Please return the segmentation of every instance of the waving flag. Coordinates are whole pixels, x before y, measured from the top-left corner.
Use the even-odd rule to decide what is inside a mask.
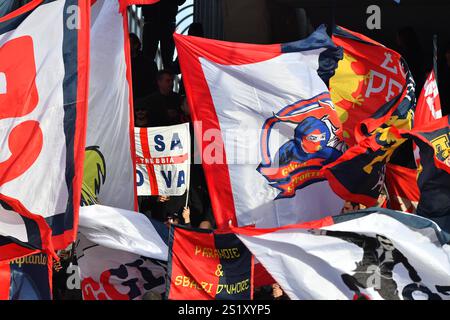
[[[215,217],[218,227],[227,227],[229,219],[240,225],[276,226],[319,218],[329,212],[339,212],[344,202],[333,193],[319,170],[325,164],[333,161],[342,154],[343,145],[339,123],[325,83],[333,73],[341,53],[321,27],[307,39],[291,43],[270,45],[260,45],[224,42],[179,35],[174,35],[196,134]]]
[[[83,164],[87,105],[89,7],[85,1],[72,0],[58,1],[32,1],[0,19],[0,135],[1,139],[0,190],[2,206],[9,213],[0,215],[0,260],[30,253],[30,248],[50,251],[64,248],[75,239],[77,225]],[[51,243],[46,236],[50,230],[52,238]],[[25,248],[19,250],[17,243]]]
[[[344,47],[344,59],[340,61],[335,75],[330,80],[330,93],[342,123],[346,143],[351,147],[385,123],[392,117],[395,121],[391,124],[405,129],[411,129],[412,125],[415,97],[415,84],[407,67],[400,54],[376,42],[369,38],[341,27],[337,27],[333,34],[334,44]]]
[[[145,215],[121,209],[97,205],[80,208],[80,234],[76,249],[80,271],[83,300],[141,300],[145,293],[151,292],[162,297],[165,291],[165,280],[168,255],[168,228],[162,223],[148,219]]]
[[[412,139],[419,146],[421,155],[421,169],[419,173],[418,184],[421,195],[417,213],[422,212],[422,215],[429,217],[436,216],[446,217],[450,212],[449,201],[450,180],[448,175],[450,166],[449,156],[450,152],[449,121],[448,116],[429,123],[425,126],[415,128],[411,130],[399,130],[394,127],[380,128],[376,130],[376,134],[363,140],[360,144],[351,148],[340,158],[335,162],[324,167],[325,174],[336,192],[343,198],[369,206],[375,205],[384,183],[386,165],[396,148],[408,139]],[[410,195],[415,198],[416,191],[410,190]]]
[[[167,298],[173,300],[251,300],[253,291],[253,257],[249,251],[233,233],[216,232],[211,230],[193,230],[176,226],[172,226],[170,231],[168,268],[169,270],[166,294]]]
[[[141,300],[147,292],[151,292],[160,299],[165,295],[165,279],[167,271],[167,262],[151,258],[130,252],[116,250],[102,246],[88,240],[81,234],[77,247],[81,280],[81,287],[83,300]]]
[[[429,76],[425,84],[417,103],[414,119],[415,126],[421,126],[425,125],[431,121],[442,118],[442,112],[440,99],[438,87],[434,71],[432,71]],[[420,156],[418,147],[414,144],[414,154],[416,162],[419,167],[420,161]]]
[[[189,123],[164,127],[142,128],[135,128],[137,172],[137,177],[138,195],[183,195],[186,191],[189,182],[190,166],[190,149],[191,151],[190,138]]]
[[[374,133],[346,151],[338,160],[328,165],[323,168],[324,174],[335,192],[344,199],[370,207],[375,206],[384,187],[386,172],[386,165],[391,158],[394,152],[406,139],[391,131],[391,127],[377,129]]]
[[[9,261],[12,259],[42,251],[54,256],[54,248],[51,236],[52,231],[46,222],[44,217],[30,213],[27,209],[16,200],[8,198],[0,194],[0,261]]]
[[[386,174],[386,165],[392,159],[394,152],[408,139],[391,132],[391,127],[409,131],[413,125],[413,119],[415,104],[415,84],[411,74],[402,58],[399,54],[360,34],[339,27],[335,30],[333,39],[335,43],[344,47],[344,58],[340,63],[335,75],[330,81],[330,92],[342,122],[344,139],[351,147],[335,162],[326,166],[323,171],[334,191],[341,197],[352,202],[361,203],[368,207],[376,205],[385,184]]]
[[[134,131],[130,53],[127,10],[127,6],[134,4],[151,4],[159,1],[151,0],[97,0],[92,2],[90,62],[90,76],[88,130],[87,128],[85,175],[83,186],[83,204],[99,203],[129,210],[137,209],[137,199],[135,165],[135,152]]]
[[[412,138],[420,150],[421,171],[418,178],[418,184],[421,194],[417,210],[417,214],[433,220],[439,224],[441,228],[450,233],[450,119],[447,115],[446,117],[430,122],[426,125],[415,128],[411,131],[400,131],[401,136]]]
[[[450,245],[450,235],[442,230],[433,222],[422,217],[384,209],[374,209],[334,217],[330,217],[314,222],[274,229],[235,228],[234,230],[243,242],[265,267],[291,299],[349,300],[356,299],[391,300],[411,300],[418,299],[441,300],[450,300]]]
[[[441,105],[438,87],[435,76],[434,71],[432,71],[426,81],[424,87],[420,96],[417,103],[414,119],[415,126],[423,125],[431,121],[442,118],[442,114]]]
[[[91,56],[88,124],[86,147],[95,149],[98,156],[86,157],[85,176],[98,177],[98,179],[85,182],[84,194],[89,194],[91,198],[97,198],[99,203],[130,210],[135,209],[136,195],[135,183],[134,146],[134,127],[132,117],[131,80],[129,58],[128,27],[126,17],[126,10],[119,11],[122,1],[116,0],[111,1],[97,0],[92,6],[90,58]]]

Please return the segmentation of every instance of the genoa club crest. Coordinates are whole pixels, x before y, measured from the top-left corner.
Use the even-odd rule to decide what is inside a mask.
[[[276,199],[295,197],[295,191],[311,184],[325,180],[324,174],[320,171],[323,166],[332,162],[342,155],[344,144],[339,120],[328,91],[308,100],[301,100],[284,108],[265,121],[261,136],[261,145],[262,161],[257,169],[268,181],[271,186],[281,191]],[[278,150],[270,150],[271,131],[288,123],[296,125],[290,140],[279,146]]]

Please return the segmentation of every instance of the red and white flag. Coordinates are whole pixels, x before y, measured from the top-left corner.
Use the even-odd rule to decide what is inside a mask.
[[[438,86],[435,75],[434,71],[432,71],[427,79],[417,103],[414,119],[414,126],[417,127],[421,126],[426,125],[434,120],[442,118],[442,112],[440,99]],[[420,159],[419,148],[416,146],[414,146],[414,154],[416,161],[417,165],[420,166]]]
[[[169,229],[160,222],[149,219],[145,215],[130,211],[98,205],[93,205],[80,208],[80,233],[76,249],[81,279],[81,286],[84,300],[140,300],[146,292],[150,291],[161,296],[165,291],[166,264],[168,257],[168,249]]]
[[[442,114],[441,105],[438,87],[434,71],[432,71],[429,76],[424,86],[420,96],[418,100],[415,112],[414,122],[415,126],[423,125],[427,123],[436,119],[442,118]]]
[[[35,0],[0,19],[0,213],[0,260],[22,256],[36,250],[62,249],[74,241],[77,228],[85,142],[87,109],[89,45],[89,6],[86,1],[71,0],[57,1],[43,1]]]
[[[307,39],[291,43],[268,45],[261,45],[225,42],[179,35],[174,35],[197,140],[202,156],[202,161],[215,217],[218,227],[226,227],[231,219],[238,225],[277,226],[319,218],[331,212],[338,213],[344,204],[333,192],[319,169],[325,164],[332,162],[342,154],[343,146],[339,121],[325,83],[333,73],[342,52],[333,43],[322,26]]]
[[[189,123],[164,127],[142,128],[135,128],[136,152],[136,167],[138,195],[163,195],[176,196],[183,195],[186,191],[189,182],[190,164],[190,140]]]

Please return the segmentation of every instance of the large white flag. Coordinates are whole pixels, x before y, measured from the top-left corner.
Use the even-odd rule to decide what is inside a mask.
[[[329,217],[319,221],[269,230],[246,228],[235,228],[238,236],[279,284],[291,299],[367,299],[382,300],[450,299],[450,236],[441,230],[433,221],[417,216],[395,211],[374,209],[333,217]]]
[[[99,203],[129,210],[135,209],[136,196],[134,154],[134,128],[132,115],[131,82],[129,56],[129,49],[126,11],[120,11],[120,4],[124,1],[114,0],[97,0],[92,6],[91,23],[90,76],[88,125],[86,145],[85,174],[83,182],[83,204],[91,204],[90,198],[97,198]]]
[[[190,166],[190,140],[189,123],[164,127],[142,128],[135,128],[138,195],[183,195],[186,191],[189,182]]]
[[[65,0],[61,1],[33,1],[0,19],[0,236],[8,237],[0,241],[0,260],[29,253],[35,249],[43,249],[49,245],[49,235],[56,249],[62,249],[75,240],[83,164],[86,123],[88,63],[89,51],[89,7],[86,1]],[[18,243],[26,245],[26,249],[17,247]]]
[[[80,217],[79,238],[76,249],[80,271],[83,300],[126,300],[141,299],[145,293],[150,292],[162,295],[165,291],[166,264],[168,257],[168,228],[163,224],[149,219],[144,215],[131,211],[98,205],[94,205],[80,208]]]
[[[343,146],[339,120],[333,105],[325,82],[333,73],[341,52],[326,34],[326,28],[322,27],[306,39],[291,43],[268,45],[260,45],[225,42],[179,35],[174,35],[194,126],[202,153],[202,160],[216,220],[218,227],[226,227],[230,219],[240,226],[254,224],[261,227],[272,227],[320,218],[331,213],[338,214],[344,203],[331,189],[320,170],[322,166],[335,160],[342,154]]]

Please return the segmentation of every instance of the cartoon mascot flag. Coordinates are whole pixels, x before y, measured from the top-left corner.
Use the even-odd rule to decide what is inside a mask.
[[[342,53],[326,34],[325,27],[321,27],[307,39],[285,44],[259,45],[224,42],[174,34],[180,62],[197,140],[218,227],[227,226],[230,220],[237,225],[277,226],[314,219],[341,211],[343,203],[331,190],[320,171],[322,166],[335,160],[343,152],[342,132],[326,83],[333,74]]]

